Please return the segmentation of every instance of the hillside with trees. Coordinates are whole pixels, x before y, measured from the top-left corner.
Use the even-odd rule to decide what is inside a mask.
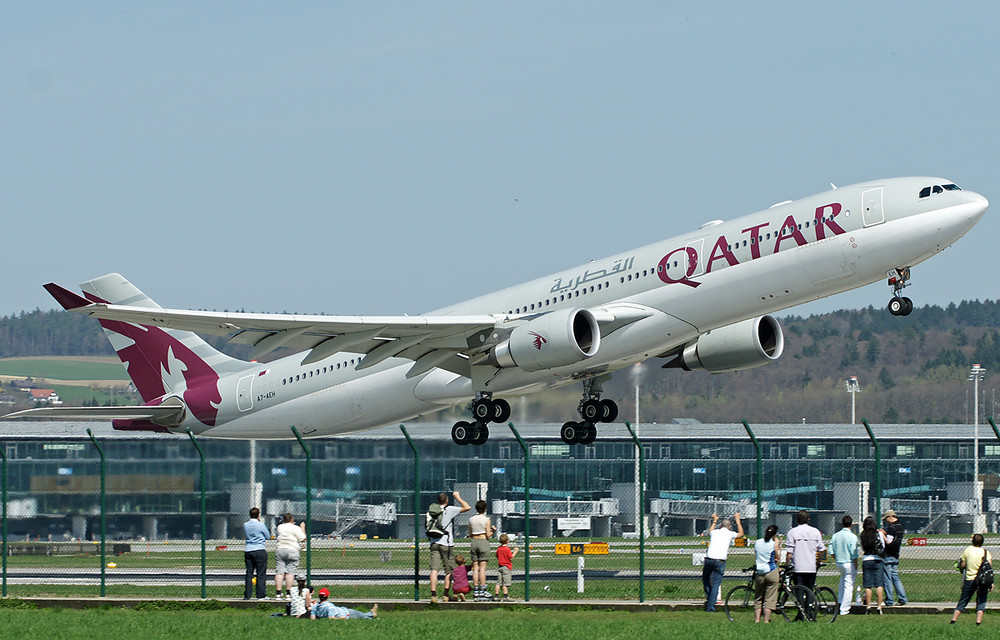
[[[660,368],[663,360],[649,359],[639,370],[641,421],[665,422],[677,418],[692,418],[707,422],[734,422],[744,418],[752,422],[809,423],[837,423],[850,421],[850,398],[843,383],[848,376],[858,376],[862,391],[857,397],[858,417],[885,423],[964,423],[972,420],[972,385],[967,381],[969,366],[978,362],[990,373],[980,388],[980,415],[994,415],[997,381],[1000,376],[1000,301],[973,301],[941,307],[925,305],[906,317],[894,317],[882,308],[840,311],[806,318],[791,316],[780,320],[785,334],[785,354],[775,363],[747,371],[720,375]],[[40,310],[0,319],[0,357],[56,355],[114,355],[97,322],[80,314]],[[578,384],[527,399],[532,420],[561,421],[574,418]],[[634,416],[635,369],[617,373],[605,392],[620,404],[622,418]],[[247,346],[226,344],[223,338],[211,338],[209,342],[236,357],[247,357]]]

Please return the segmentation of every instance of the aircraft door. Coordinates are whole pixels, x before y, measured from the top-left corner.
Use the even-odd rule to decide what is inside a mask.
[[[687,249],[695,251],[685,275],[688,277],[696,277],[704,274],[706,269],[707,257],[703,254],[705,238],[701,237],[687,242]]]
[[[867,190],[862,193],[862,202],[863,222],[865,227],[875,225],[884,222],[883,199],[883,187]]]
[[[238,382],[237,389],[237,406],[239,410],[245,412],[253,408],[252,386],[255,375],[243,376]]]

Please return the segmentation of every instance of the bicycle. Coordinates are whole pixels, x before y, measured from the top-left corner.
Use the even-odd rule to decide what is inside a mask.
[[[818,611],[824,612],[824,620],[827,607],[825,600],[821,600],[814,591],[802,585],[792,584],[792,571],[786,567],[781,567],[779,575],[779,592],[776,607],[772,614],[779,614],[787,621],[801,620],[816,621]],[[725,609],[728,619],[734,622],[738,620],[750,622],[754,621],[754,601],[755,591],[753,587],[756,574],[755,565],[742,571],[751,573],[746,584],[736,586],[727,593],[725,600]],[[838,608],[834,605],[834,612]]]

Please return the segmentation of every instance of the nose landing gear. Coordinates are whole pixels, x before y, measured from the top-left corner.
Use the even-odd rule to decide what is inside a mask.
[[[889,313],[895,316],[907,316],[913,311],[913,301],[907,297],[901,296],[902,290],[909,285],[910,273],[910,267],[892,269],[887,273],[888,277],[888,283],[893,291],[893,296],[888,304]]]

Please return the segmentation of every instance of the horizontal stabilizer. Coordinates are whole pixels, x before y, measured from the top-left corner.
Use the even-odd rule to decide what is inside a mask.
[[[48,283],[43,286],[63,308],[67,310],[71,310],[90,305],[91,301],[61,286],[54,283]]]
[[[158,406],[125,406],[103,407],[41,407],[21,411],[2,416],[4,420],[10,420],[26,418],[35,418],[55,420],[71,419],[76,420],[149,420],[162,425],[168,426],[179,424],[183,419],[185,412],[185,406],[169,405]]]

